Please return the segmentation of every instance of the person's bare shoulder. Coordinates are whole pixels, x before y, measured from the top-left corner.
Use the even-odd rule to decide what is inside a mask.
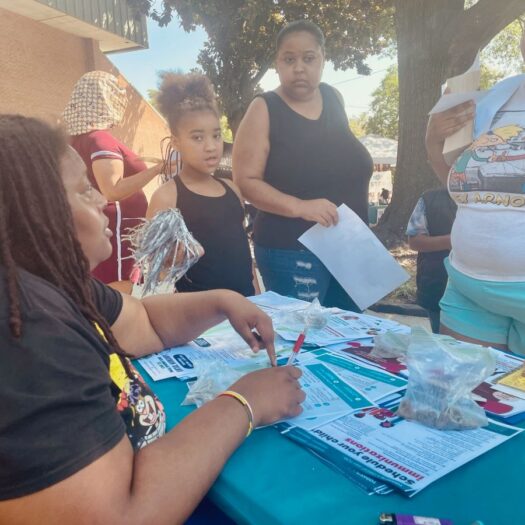
[[[149,219],[156,215],[160,211],[177,207],[177,188],[174,181],[172,180],[166,182],[156,189],[151,198],[145,218]]]
[[[269,117],[268,108],[265,100],[261,97],[255,97],[248,107],[240,125],[239,131],[241,131],[241,127],[246,127],[259,133],[263,132],[268,127],[269,121]]]

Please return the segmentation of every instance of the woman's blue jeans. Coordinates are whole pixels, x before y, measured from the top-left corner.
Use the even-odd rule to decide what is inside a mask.
[[[308,250],[287,250],[268,248],[255,245],[254,249],[257,266],[261,274],[266,290],[271,290],[282,295],[293,297],[308,301],[318,298],[319,302],[326,307],[338,307],[342,309],[359,312],[360,310],[350,297],[316,256]]]

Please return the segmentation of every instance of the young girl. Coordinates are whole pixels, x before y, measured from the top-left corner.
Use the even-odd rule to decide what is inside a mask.
[[[161,85],[158,100],[161,111],[168,121],[172,135],[172,145],[182,156],[182,169],[178,175],[161,186],[153,195],[147,213],[148,218],[167,208],[179,208],[190,231],[204,249],[204,255],[177,284],[177,290],[181,292],[208,290],[222,288],[234,290],[246,296],[254,294],[252,263],[247,237],[243,226],[244,210],[239,189],[230,181],[212,176],[222,158],[223,146],[218,110],[212,85],[205,76],[194,74],[185,75],[165,74]]]

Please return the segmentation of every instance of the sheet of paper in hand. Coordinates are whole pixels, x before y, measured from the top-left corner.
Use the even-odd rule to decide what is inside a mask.
[[[448,164],[452,164],[463,150],[471,144],[473,140],[474,121],[470,121],[454,134],[446,138],[443,149],[443,154]],[[480,71],[479,54],[469,69],[461,75],[451,78],[446,81],[446,89],[448,93],[455,94],[475,91],[479,89],[480,75]]]
[[[349,208],[344,204],[338,207],[339,221],[337,225],[327,228],[316,224],[297,239],[318,257],[359,307],[363,310],[376,302],[408,280],[409,275],[397,262],[365,223]]]

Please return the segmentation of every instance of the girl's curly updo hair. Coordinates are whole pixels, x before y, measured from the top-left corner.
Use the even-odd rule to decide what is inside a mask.
[[[179,123],[182,116],[189,112],[207,110],[212,111],[219,119],[219,112],[213,87],[209,79],[205,75],[195,73],[187,74],[166,73],[162,75],[162,80],[157,99],[160,110],[167,120],[172,134],[176,133],[177,124]]]

